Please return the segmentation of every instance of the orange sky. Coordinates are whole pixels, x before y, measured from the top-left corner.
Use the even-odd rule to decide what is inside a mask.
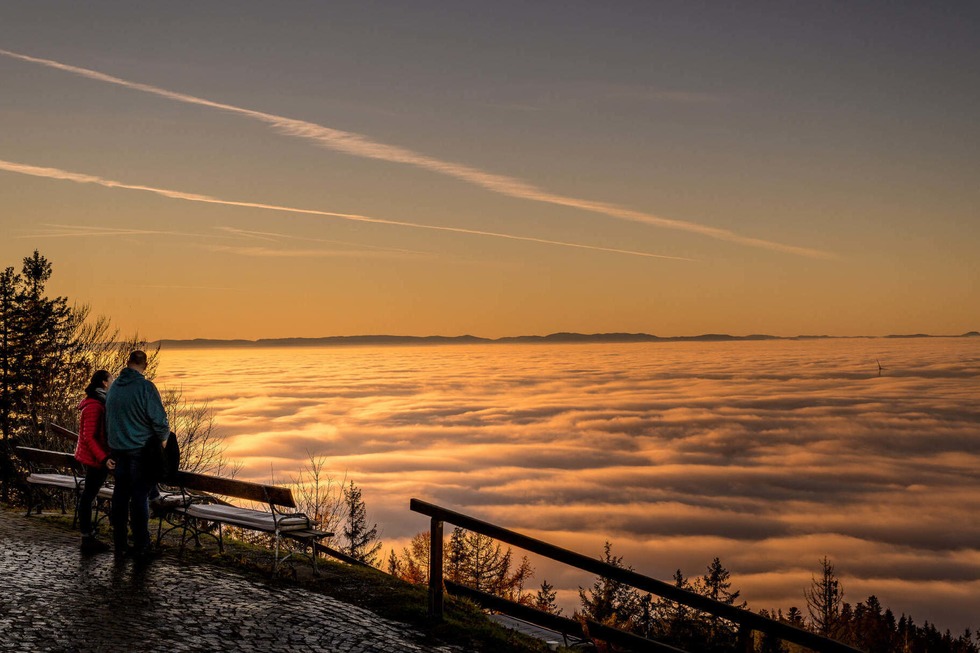
[[[562,331],[642,331],[666,336],[710,332],[794,334],[962,333],[980,327],[980,205],[977,121],[977,9],[968,5],[942,14],[925,8],[890,13],[850,8],[833,15],[807,6],[754,12],[683,7],[658,12],[641,3],[615,9],[576,3],[529,8],[518,3],[467,11],[422,3],[415,9],[350,6],[289,8],[244,3],[237,22],[210,8],[191,8],[178,17],[164,7],[95,9],[11,1],[0,8],[0,262],[15,266],[36,247],[56,265],[52,289],[152,338],[245,338],[383,333],[497,336]]]

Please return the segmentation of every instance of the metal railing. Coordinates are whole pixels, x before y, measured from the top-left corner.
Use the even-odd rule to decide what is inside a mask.
[[[430,517],[431,542],[430,547],[429,594],[429,615],[437,620],[442,618],[444,608],[443,585],[443,526],[444,522],[484,535],[505,543],[630,586],[729,621],[739,625],[739,641],[751,643],[751,632],[755,631],[823,653],[862,653],[859,649],[773,619],[678,588],[671,584],[605,562],[442,507],[414,498],[410,502],[410,510]]]

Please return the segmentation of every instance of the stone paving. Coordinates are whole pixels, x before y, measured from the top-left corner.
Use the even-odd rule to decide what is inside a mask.
[[[25,518],[22,512],[0,509],[0,651],[130,652],[145,651],[324,651],[340,653],[459,653],[459,648],[426,644],[421,634],[407,625],[384,619],[366,610],[314,592],[251,579],[226,569],[183,561],[169,554],[141,566],[127,559],[117,564],[110,552],[90,557],[79,554],[77,536],[38,517]]]

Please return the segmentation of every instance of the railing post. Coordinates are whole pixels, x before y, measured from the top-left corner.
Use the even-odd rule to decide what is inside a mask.
[[[435,620],[441,621],[443,616],[443,522],[434,517],[431,519],[430,536],[429,579],[429,617]]]

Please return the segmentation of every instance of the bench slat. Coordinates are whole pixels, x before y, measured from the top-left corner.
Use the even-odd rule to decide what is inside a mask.
[[[59,487],[67,489],[75,489],[80,485],[80,481],[73,476],[58,474],[33,473],[27,476],[27,482],[33,484]]]
[[[78,441],[78,434],[70,430],[52,422],[47,422],[47,425],[51,433],[59,437],[66,442],[74,444]]]
[[[74,457],[71,453],[58,452],[28,447],[18,446],[15,449],[17,455],[29,463],[44,466],[67,468],[75,472],[81,472],[81,465]]]
[[[256,530],[268,532],[276,532],[276,520],[274,515],[269,512],[231,506],[226,506],[210,504],[192,504],[184,508],[178,508],[177,511],[190,517],[210,521],[215,521]],[[293,516],[287,515],[278,518],[279,531],[310,529],[310,520],[304,515]]]
[[[187,490],[193,490],[201,492],[217,494],[290,508],[297,507],[289,488],[281,487],[231,479],[184,471],[179,471],[175,483]]]

